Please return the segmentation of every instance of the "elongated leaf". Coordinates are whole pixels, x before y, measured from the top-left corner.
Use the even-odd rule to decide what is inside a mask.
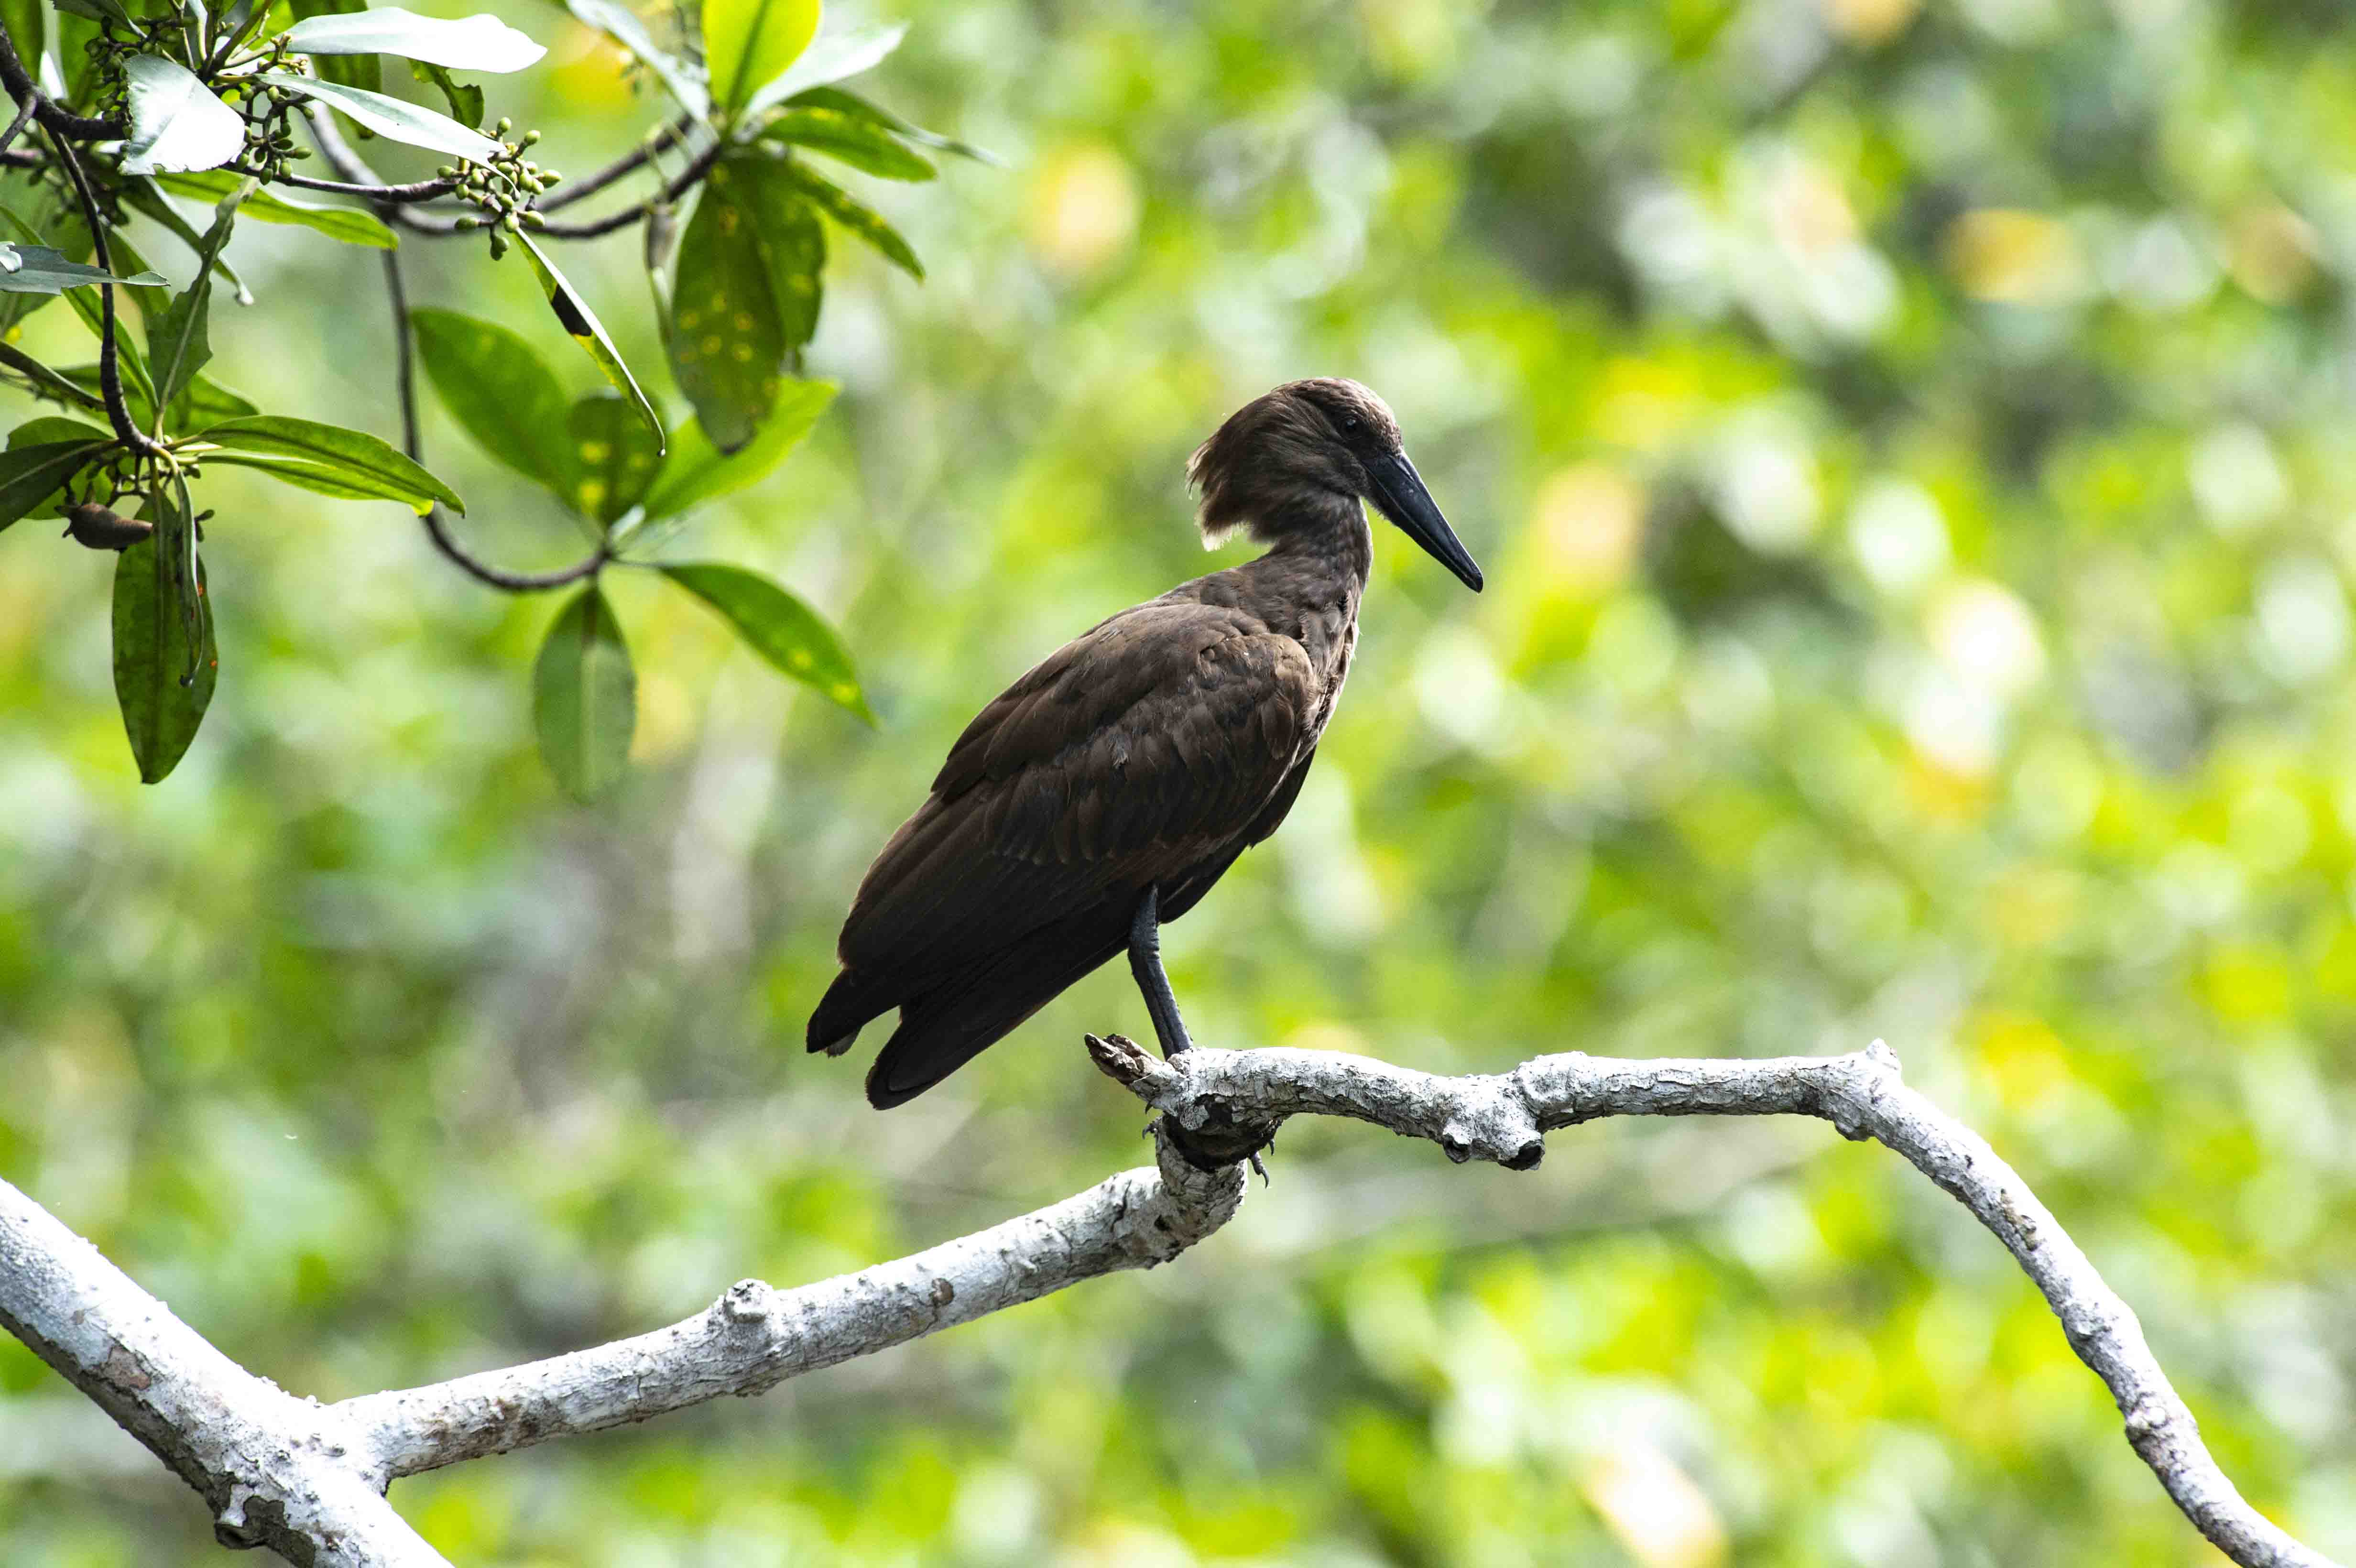
[[[147,333],[150,364],[157,399],[167,405],[186,389],[211,357],[209,337],[209,315],[213,275],[212,267],[230,237],[240,202],[257,187],[249,177],[239,181],[218,206],[214,221],[199,243],[197,272],[190,287],[148,318]]]
[[[201,250],[205,237],[182,215],[175,203],[165,193],[162,181],[184,179],[220,179],[223,192],[241,182],[241,177],[223,171],[208,171],[202,174],[155,176],[124,185],[119,194],[122,200],[133,209],[149,217],[170,230],[194,254]],[[216,255],[213,264],[215,274],[230,283],[239,304],[253,304],[251,293],[225,257]]]
[[[132,20],[119,0],[52,0],[58,10],[98,21],[111,20],[127,27]]]
[[[118,312],[118,328],[115,336],[118,366],[127,398],[135,417],[143,425],[151,420],[156,404],[146,358],[129,330],[129,322]],[[65,296],[94,337],[103,340],[102,305],[94,291],[72,290]],[[119,248],[127,248],[120,233],[111,236],[110,243]]]
[[[506,465],[570,501],[580,474],[571,443],[566,438],[567,403],[557,379],[528,342],[505,327],[451,311],[422,308],[412,312],[411,323],[424,371],[444,406],[479,445]]]
[[[76,441],[108,445],[115,440],[112,432],[94,424],[61,416],[40,416],[19,424],[9,432],[5,445],[11,451],[30,445]]]
[[[676,516],[697,505],[747,487],[767,475],[802,441],[832,400],[837,387],[826,381],[787,380],[753,442],[733,454],[722,454],[696,423],[691,421],[673,434],[672,451],[656,484],[641,503],[648,521]]]
[[[846,80],[873,68],[896,49],[907,32],[905,24],[850,29],[816,37],[787,69],[760,83],[746,106],[747,113],[756,113],[806,91]]]
[[[823,213],[920,282],[924,275],[922,266],[905,240],[883,217],[819,175],[798,164],[786,165],[786,176]]]
[[[41,59],[44,45],[44,6],[40,0],[0,0],[0,27],[5,27],[20,60],[31,68]]]
[[[454,119],[469,128],[480,129],[486,117],[484,94],[480,87],[458,83],[444,67],[412,59],[410,66],[412,76],[417,81],[434,86],[441,92]]]
[[[572,501],[576,510],[602,525],[613,522],[638,502],[654,480],[662,462],[662,444],[653,437],[625,400],[615,394],[601,394],[575,401],[569,413],[568,429],[573,441],[579,476]]]
[[[242,396],[199,375],[196,376],[166,412],[166,433],[182,434],[214,424],[259,413],[257,406]],[[99,376],[95,363],[65,368],[57,373],[91,399],[91,407],[102,411],[103,405],[98,394]],[[135,401],[134,411],[145,411]]]
[[[936,178],[937,169],[930,161],[909,150],[897,137],[871,121],[836,109],[816,106],[789,106],[766,123],[759,133],[761,140],[803,147],[837,159],[873,176],[905,181],[925,181]]]
[[[242,216],[262,222],[305,228],[343,242],[381,249],[395,249],[398,238],[389,227],[371,213],[359,208],[324,206],[300,201],[262,188],[246,197],[240,210]],[[168,192],[218,202],[239,184],[241,177],[222,170],[162,176],[157,182]]]
[[[244,144],[245,122],[185,67],[157,55],[134,55],[123,61],[130,133],[123,144],[122,169],[127,174],[148,174],[162,170],[199,170],[216,167],[237,157]]]
[[[381,83],[380,61],[373,53],[349,56],[322,56],[314,58],[314,70],[325,80],[369,91],[380,91]],[[365,12],[367,0],[288,0],[288,8],[299,23],[316,17],[343,16]]]
[[[851,661],[832,631],[803,601],[768,578],[744,569],[717,562],[661,565],[662,573],[722,613],[746,644],[780,672],[809,685],[832,700],[872,724],[875,719],[864,701]]]
[[[8,450],[0,455],[0,531],[38,508],[76,473],[112,445],[112,437],[103,435],[96,442],[79,437],[37,441],[19,446],[13,438]],[[64,425],[72,421],[43,420],[32,423]]]
[[[499,144],[439,112],[381,94],[282,72],[262,73],[257,80],[325,103],[362,125],[394,141],[481,162],[490,162],[503,152]]]
[[[233,452],[221,452],[207,455],[207,464],[223,464],[260,472],[294,487],[338,499],[352,500],[391,499],[411,504],[412,496],[373,481],[356,477],[351,470]]]
[[[130,276],[118,276],[101,269],[68,260],[61,252],[45,246],[0,241],[0,291],[56,295],[67,289],[105,282],[148,288],[167,283],[162,275],[147,271]]]
[[[724,157],[711,172],[678,251],[672,281],[672,314],[666,337],[675,378],[693,406],[702,429],[722,452],[734,452],[750,441],[776,398],[786,355],[808,338],[807,329],[788,339],[767,247],[750,207],[738,199],[758,176],[757,164],[747,173],[748,161]]]
[[[601,591],[593,582],[572,599],[551,625],[535,665],[534,719],[541,755],[552,774],[567,794],[584,804],[606,793],[624,775],[635,727],[635,674],[624,637]]]
[[[580,345],[616,389],[630,400],[638,416],[661,443],[667,436],[659,414],[638,386],[605,330],[582,297],[527,234],[518,236],[521,247],[563,329]]]
[[[69,375],[51,367],[5,341],[0,339],[0,364],[24,376],[30,384],[27,389],[36,397],[102,412],[103,402],[94,390],[77,383]],[[91,387],[95,386],[94,367]]]
[[[355,13],[313,16],[297,22],[284,36],[291,49],[316,56],[385,54],[453,69],[503,74],[525,69],[540,61],[547,50],[524,34],[487,14],[455,20],[422,16],[395,6],[377,6]]]
[[[188,622],[181,613],[173,542],[179,537],[160,519],[155,534],[123,550],[115,572],[112,610],[113,668],[116,692],[129,742],[144,783],[157,784],[173,771],[197,733],[214,691],[219,667],[212,616],[200,560],[197,565],[196,600],[198,610],[193,644]],[[176,507],[175,501],[162,500],[162,507]]]
[[[0,206],[0,231],[20,247],[50,244],[70,261],[80,261],[90,253],[91,240],[77,209],[68,205],[66,197],[48,186],[14,195],[20,208]],[[5,337],[20,323],[55,297],[48,293],[0,291],[0,337]],[[60,16],[60,23],[73,22],[73,18]]]
[[[198,439],[230,450],[318,468],[330,477],[362,492],[403,500],[422,513],[436,500],[463,514],[464,503],[447,485],[380,439],[362,432],[284,415],[259,415],[228,421],[204,429]]]
[[[654,72],[681,106],[698,120],[708,116],[711,107],[710,91],[699,69],[657,46],[635,14],[614,0],[564,0],[568,9],[580,22],[601,30]]]
[[[817,32],[820,9],[819,0],[706,0],[701,10],[705,58],[715,105],[726,114],[745,107],[757,91],[779,77],[809,48]]]
[[[810,107],[829,109],[866,121],[898,138],[933,150],[994,165],[1002,165],[1002,159],[984,149],[925,129],[843,89],[819,86],[796,94],[786,102],[788,108]]]

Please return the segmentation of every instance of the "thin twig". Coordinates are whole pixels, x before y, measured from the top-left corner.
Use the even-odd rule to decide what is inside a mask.
[[[436,178],[402,185],[379,185],[321,179],[285,172],[276,176],[277,183],[314,191],[363,197],[380,203],[402,204],[430,201],[449,195],[459,187],[455,179]]]
[[[591,240],[618,231],[643,221],[655,206],[678,200],[707,176],[729,146],[725,140],[716,140],[664,186],[659,197],[641,205],[601,219],[580,223],[547,222],[538,232],[547,237],[566,240]]]
[[[607,546],[602,541],[591,555],[567,568],[539,573],[515,573],[491,565],[470,554],[449,529],[445,514],[438,504],[431,504],[422,518],[430,540],[444,556],[477,581],[506,592],[530,592],[552,590],[596,575],[611,560]],[[396,384],[405,453],[412,461],[422,462],[422,438],[416,399],[413,347],[404,285],[396,251],[385,251],[382,261],[394,327]]]
[[[4,132],[0,132],[0,158],[6,158],[14,143],[27,123],[32,119],[40,101],[37,96],[28,96],[23,102],[13,120]]]
[[[325,105],[310,104],[304,111],[304,119],[319,151],[346,180],[363,188],[372,198],[376,190],[399,188],[386,186],[339,135]],[[396,200],[377,201],[374,208],[384,220],[424,236],[442,237],[460,232],[455,219],[435,218],[416,212]]]
[[[123,139],[128,133],[124,122],[108,117],[88,117],[75,114],[43,95],[5,29],[0,29],[0,85],[17,104],[30,103],[40,124],[55,136],[78,141],[110,141]]]
[[[675,145],[684,142],[690,131],[700,122],[685,115],[676,122],[658,128],[636,150],[585,176],[568,177],[561,190],[537,203],[540,211],[556,211],[608,187],[647,165],[666,144]]]
[[[120,442],[144,455],[157,455],[164,450],[137,426],[130,411],[122,379],[117,338],[119,327],[113,283],[102,281],[96,285],[101,298],[101,344],[99,364],[101,388],[111,423]],[[51,144],[76,191],[91,240],[97,266],[111,275],[113,266],[103,216],[69,138],[50,131]]]

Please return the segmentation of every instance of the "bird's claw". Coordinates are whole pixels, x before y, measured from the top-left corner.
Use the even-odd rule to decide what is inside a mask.
[[[1261,1152],[1256,1150],[1248,1157],[1250,1167],[1259,1177],[1265,1189],[1271,1185],[1269,1169],[1262,1158]]]

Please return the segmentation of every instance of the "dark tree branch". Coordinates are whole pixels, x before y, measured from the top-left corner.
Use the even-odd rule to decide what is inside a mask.
[[[0,132],[0,158],[14,163],[15,159],[10,151],[18,135],[32,118],[39,101],[37,98],[29,97],[25,100],[12,121],[4,132]]]
[[[567,240],[585,240],[602,237],[629,228],[644,220],[653,207],[677,200],[706,177],[727,148],[726,141],[714,140],[678,175],[665,184],[659,197],[642,205],[601,219],[579,223],[548,222],[538,231],[547,237]]]
[[[666,144],[675,145],[684,143],[689,133],[699,122],[691,117],[683,117],[670,124],[658,128],[638,148],[608,165],[584,176],[567,179],[562,189],[538,203],[539,210],[556,211],[608,187],[647,165]]]
[[[321,179],[290,173],[279,174],[275,182],[304,189],[361,197],[384,204],[405,204],[429,201],[446,196],[457,188],[457,180],[438,178],[402,185],[379,185]]]
[[[144,455],[158,455],[163,449],[138,427],[131,413],[122,381],[118,341],[119,325],[113,283],[100,282],[101,316],[100,383],[111,423],[120,442]],[[113,267],[104,218],[69,138],[51,132],[51,145],[76,191],[92,242],[96,264],[110,274]]]
[[[0,84],[17,105],[30,105],[40,124],[55,137],[78,141],[117,141],[127,135],[127,126],[118,119],[76,115],[43,95],[5,29],[0,29]]]

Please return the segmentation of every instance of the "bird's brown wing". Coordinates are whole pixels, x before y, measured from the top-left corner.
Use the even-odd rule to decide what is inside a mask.
[[[926,804],[893,837],[867,875],[843,930],[840,950],[846,972],[811,1022],[813,1049],[841,1048],[864,1021],[1128,890],[1141,891],[1201,862],[1248,829],[1294,771],[1314,707],[1316,680],[1301,645],[1232,609],[1159,600],[1112,618],[1051,656],[982,710],[952,749]]]

